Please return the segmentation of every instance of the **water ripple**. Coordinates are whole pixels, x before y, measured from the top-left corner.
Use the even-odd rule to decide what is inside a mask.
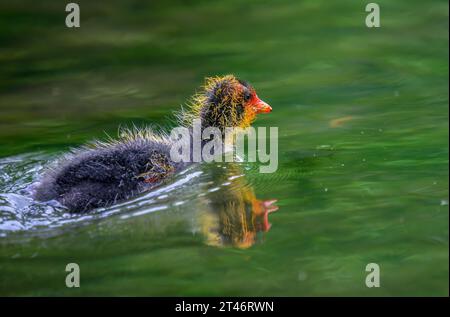
[[[88,214],[71,214],[56,201],[52,201],[43,203],[35,201],[31,196],[31,188],[38,179],[45,165],[54,160],[55,156],[41,153],[33,153],[0,159],[0,238],[16,233],[23,233],[31,235],[44,233],[48,235],[58,234],[64,231],[55,229],[65,229],[69,226],[76,226],[89,224],[93,221],[119,214],[121,219],[139,216],[156,211],[166,209],[172,206],[180,206],[186,201],[193,199],[196,195],[188,183],[202,175],[202,171],[191,168],[185,170],[168,183],[154,190],[122,203],[106,208],[101,208],[93,211]]]

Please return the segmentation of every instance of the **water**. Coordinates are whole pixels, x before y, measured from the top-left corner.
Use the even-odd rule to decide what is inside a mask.
[[[64,27],[64,8],[47,0],[39,4],[22,1],[0,4],[0,230],[0,295],[323,295],[448,295],[448,2],[378,1],[382,11],[382,27],[375,30],[364,27],[364,2],[289,1],[273,4],[264,1],[215,3],[208,1],[176,2],[170,6],[129,1],[113,1],[108,6],[79,0],[82,14],[81,29],[69,30]],[[258,119],[255,126],[279,126],[279,167],[277,173],[260,175],[258,163],[197,164],[155,190],[110,208],[83,215],[71,215],[56,203],[37,203],[30,198],[30,190],[46,166],[71,147],[116,133],[118,125],[171,124],[167,117],[194,92],[206,75],[233,73],[253,83],[260,97],[269,102],[275,111]],[[381,288],[371,290],[365,286],[365,266],[372,261],[381,266]],[[72,261],[81,266],[81,288],[65,288],[65,266]]]

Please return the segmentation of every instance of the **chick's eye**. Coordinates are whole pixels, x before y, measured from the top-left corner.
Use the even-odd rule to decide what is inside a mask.
[[[244,94],[244,101],[246,101],[246,102],[250,100],[251,96],[250,92],[246,91]]]

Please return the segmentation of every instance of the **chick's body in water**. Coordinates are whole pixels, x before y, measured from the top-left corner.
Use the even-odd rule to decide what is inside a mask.
[[[35,197],[42,201],[56,199],[72,211],[79,212],[110,205],[133,196],[158,185],[167,177],[183,168],[186,164],[170,161],[170,147],[166,142],[151,140],[141,137],[129,140],[108,145],[97,145],[91,149],[85,148],[74,152],[67,155],[59,161],[55,168],[51,170],[44,176],[36,190]]]
[[[126,131],[119,139],[106,142],[96,142],[66,155],[52,168],[43,176],[35,191],[35,198],[42,201],[57,200],[73,212],[84,212],[95,208],[107,206],[134,196],[146,190],[152,189],[171,175],[183,169],[188,163],[179,163],[172,161],[170,156],[171,140],[167,135],[154,133],[149,129]],[[254,89],[248,84],[231,75],[222,77],[208,78],[202,92],[193,97],[187,111],[178,113],[179,124],[192,130],[191,120],[200,119],[202,123],[202,128],[213,127],[220,129],[223,133],[227,127],[247,127],[255,118],[257,113],[270,112],[272,108],[257,97]]]

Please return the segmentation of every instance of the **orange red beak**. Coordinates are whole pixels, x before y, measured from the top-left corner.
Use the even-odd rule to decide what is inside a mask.
[[[272,111],[272,107],[270,105],[263,101],[255,94],[255,95],[252,102],[252,106],[256,111],[256,113],[268,113]]]

